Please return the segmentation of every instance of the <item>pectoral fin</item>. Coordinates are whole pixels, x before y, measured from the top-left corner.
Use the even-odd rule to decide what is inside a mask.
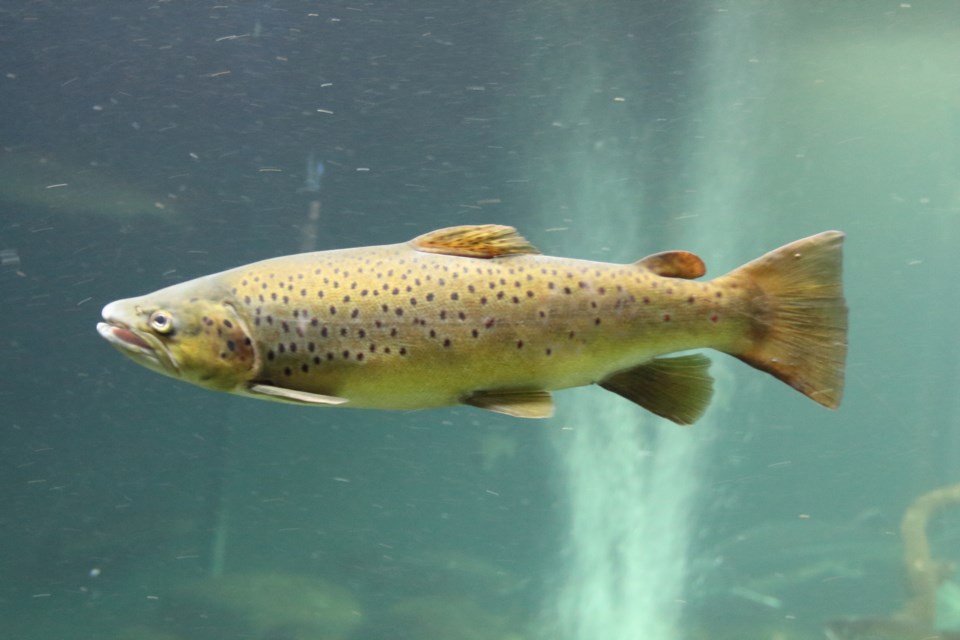
[[[682,425],[692,424],[704,413],[712,396],[713,380],[708,371],[710,360],[705,356],[697,354],[686,356],[655,359],[642,365],[613,374],[599,383],[604,388],[620,395],[656,414]]]
[[[349,401],[344,398],[334,397],[302,391],[287,389],[270,385],[259,384],[255,384],[248,387],[247,391],[254,396],[265,396],[269,399],[297,404],[317,405],[328,406],[340,405]]]
[[[463,400],[464,404],[516,417],[527,418],[546,418],[552,416],[554,411],[552,396],[548,391],[540,390],[495,390],[493,391],[481,391],[475,392]]]

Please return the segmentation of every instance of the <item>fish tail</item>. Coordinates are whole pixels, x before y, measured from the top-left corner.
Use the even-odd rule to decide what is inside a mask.
[[[749,343],[742,351],[732,354],[753,367],[771,374],[826,407],[834,409],[839,406],[843,391],[845,362],[847,350],[847,309],[843,295],[841,278],[843,232],[827,231],[788,244],[744,265],[730,274],[732,278],[747,280],[763,294],[753,299],[754,320],[749,331]]]

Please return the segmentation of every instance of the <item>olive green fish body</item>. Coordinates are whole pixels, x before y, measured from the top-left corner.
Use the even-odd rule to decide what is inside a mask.
[[[687,252],[669,252],[624,265],[543,256],[510,228],[490,225],[441,230],[402,244],[309,253],[271,259],[169,287],[143,297],[115,302],[105,308],[101,334],[129,355],[162,372],[211,388],[293,402],[385,409],[415,409],[465,403],[518,416],[543,416],[552,410],[548,391],[597,383],[679,423],[692,422],[705,408],[711,386],[704,357],[663,358],[659,356],[689,349],[710,348],[731,353],[784,379],[772,362],[751,362],[751,350],[768,335],[777,303],[749,267],[705,283],[691,280],[703,274],[703,262]],[[846,331],[842,295],[826,322],[833,334]],[[835,353],[831,366],[828,406],[838,398]],[[825,392],[823,379],[807,395]],[[829,293],[837,299],[840,285],[834,282]],[[830,244],[838,248],[839,237],[830,236]]]

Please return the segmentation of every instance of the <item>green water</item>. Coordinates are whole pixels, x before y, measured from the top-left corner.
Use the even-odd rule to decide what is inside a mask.
[[[960,33],[960,7],[950,2],[903,3],[454,1],[139,3],[13,2],[0,8],[4,92],[0,170],[0,280],[3,372],[0,391],[0,637],[21,639],[312,640],[667,640],[824,638],[823,624],[840,616],[890,617],[905,604],[899,519],[911,499],[957,481],[959,361],[952,268],[960,233]],[[524,422],[466,407],[407,413],[306,409],[219,395],[156,375],[117,355],[94,331],[103,303],[257,259],[299,251],[403,241],[435,227],[482,222],[513,224],[545,253],[625,263],[670,247],[695,251],[715,277],[785,242],[830,228],[846,231],[845,283],[851,318],[846,397],[837,413],[819,407],[781,383],[721,354],[711,354],[718,392],[705,418],[691,428],[675,427],[596,387],[560,392],[554,419]],[[960,516],[947,509],[929,527],[934,558],[955,562]],[[955,581],[939,586],[938,626],[960,629]]]

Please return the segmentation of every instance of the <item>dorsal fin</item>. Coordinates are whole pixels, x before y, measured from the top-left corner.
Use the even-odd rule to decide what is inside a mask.
[[[502,256],[524,254],[537,254],[541,253],[511,226],[492,225],[469,225],[452,227],[436,230],[417,237],[410,242],[417,251],[457,256],[488,259]]]
[[[697,255],[686,251],[667,251],[654,254],[637,261],[636,265],[647,269],[660,276],[687,279],[694,279],[703,276],[706,272],[705,264]]]

